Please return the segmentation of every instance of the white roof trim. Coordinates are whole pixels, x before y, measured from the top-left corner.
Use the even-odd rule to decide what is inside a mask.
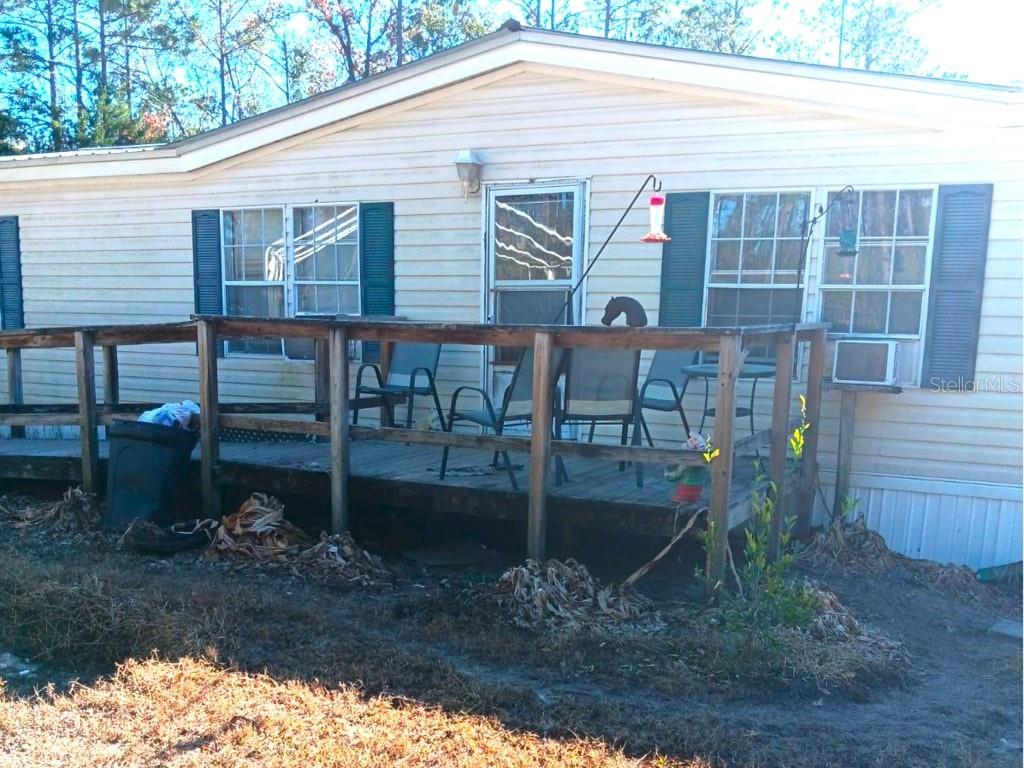
[[[814,110],[936,130],[987,129],[1024,125],[1020,89],[856,71],[608,40],[529,29],[503,30],[403,67],[189,139],[157,147],[88,149],[74,152],[0,158],[0,182],[98,178],[190,172],[438,90],[508,68],[556,72],[570,76],[626,83],[632,86],[800,106]]]

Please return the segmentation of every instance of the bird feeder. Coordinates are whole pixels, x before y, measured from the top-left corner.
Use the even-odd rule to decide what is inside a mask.
[[[839,237],[839,246],[838,255],[844,257],[854,257],[857,253],[857,235],[855,229],[845,228],[841,230]]]
[[[641,242],[652,243],[663,243],[672,240],[664,231],[665,201],[665,197],[660,195],[655,195],[650,198],[649,208],[650,214],[650,231],[641,238]]]
[[[854,260],[857,254],[857,234],[854,229],[846,228],[841,230],[839,237],[839,247],[835,255],[840,259],[841,269],[840,278],[843,280],[851,280]]]

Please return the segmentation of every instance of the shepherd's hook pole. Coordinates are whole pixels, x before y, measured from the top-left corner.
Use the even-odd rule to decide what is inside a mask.
[[[618,231],[628,215],[633,209],[649,184],[653,192],[661,192],[663,184],[654,174],[650,174],[645,179],[615,225],[591,260],[578,280],[569,292],[565,302],[551,321],[556,324],[564,311],[568,322],[571,318],[571,314],[566,310],[570,306],[575,293],[580,287]]]

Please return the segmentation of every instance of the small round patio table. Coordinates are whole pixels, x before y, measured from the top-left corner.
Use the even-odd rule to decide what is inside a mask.
[[[749,417],[751,434],[754,434],[754,406],[758,381],[763,378],[773,378],[776,370],[774,365],[754,363],[748,363],[743,365],[738,374],[738,378],[752,380],[749,407],[736,407],[736,417]],[[704,404],[699,432],[703,434],[706,417],[715,417],[715,407],[709,408],[710,382],[718,377],[718,366],[714,363],[704,363],[686,366],[681,369],[689,377],[703,379],[705,387]]]

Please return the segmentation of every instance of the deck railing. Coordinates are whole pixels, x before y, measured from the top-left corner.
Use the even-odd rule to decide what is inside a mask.
[[[790,375],[775,378],[770,428],[736,441],[734,435],[737,377],[751,348],[773,348],[778,371],[793,370],[797,343],[809,342],[805,449],[792,507],[797,519],[796,535],[808,532],[817,472],[817,446],[825,352],[825,325],[795,324],[716,328],[617,328],[538,325],[525,326],[342,319],[286,319],[197,316],[189,323],[41,329],[0,332],[0,347],[7,352],[9,405],[0,407],[0,425],[12,426],[12,436],[20,436],[26,425],[76,424],[80,430],[83,486],[92,492],[99,489],[98,425],[156,404],[120,402],[117,347],[127,345],[196,342],[198,351],[202,494],[204,515],[220,516],[218,429],[225,427],[316,435],[330,438],[331,521],[334,531],[347,530],[352,502],[349,493],[350,441],[364,439],[530,453],[527,532],[527,555],[541,559],[545,552],[547,486],[553,454],[657,464],[704,464],[700,451],[551,440],[554,349],[558,348],[697,349],[717,354],[717,394],[713,442],[720,452],[711,465],[712,482],[709,515],[717,541],[709,549],[708,574],[723,577],[733,461],[737,451],[765,444],[770,446],[769,477],[780,492],[776,500],[773,554],[777,554],[788,501],[785,495],[792,381]],[[349,341],[380,341],[382,372],[385,376],[395,342],[533,347],[534,362],[532,427],[530,437],[506,436],[350,425]],[[314,403],[221,403],[218,392],[218,349],[220,340],[241,337],[312,339],[315,347]],[[75,350],[78,404],[24,405],[21,381],[21,349],[71,347]],[[101,348],[105,387],[101,405],[96,400],[95,347]],[[282,419],[279,414],[313,414],[317,420]]]

